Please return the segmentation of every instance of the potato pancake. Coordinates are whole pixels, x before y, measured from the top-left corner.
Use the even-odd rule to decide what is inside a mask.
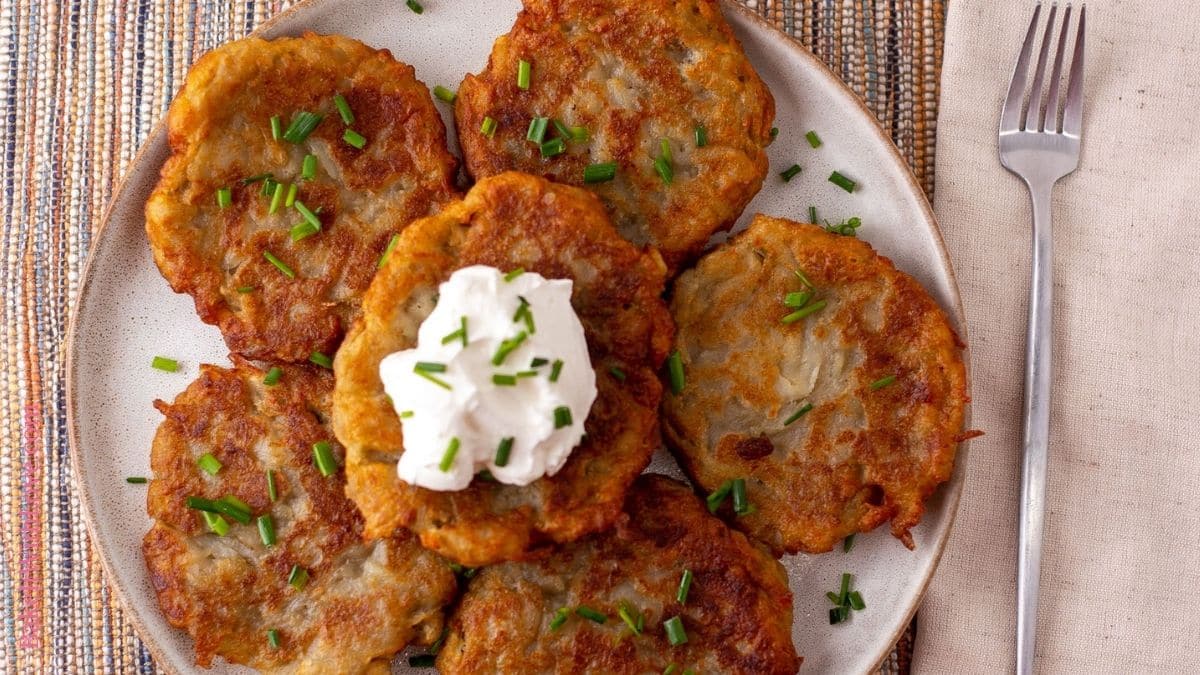
[[[520,173],[507,173],[479,181],[461,202],[451,203],[437,215],[414,222],[405,231],[364,297],[363,316],[350,332],[335,361],[334,430],[347,449],[348,494],[364,513],[367,536],[387,536],[405,526],[419,535],[424,545],[464,565],[477,566],[517,558],[541,544],[570,541],[610,526],[619,513],[627,489],[660,444],[656,417],[662,389],[656,373],[671,341],[672,325],[662,298],[665,269],[657,253],[640,251],[616,233],[597,198],[589,192]],[[551,279],[571,279],[574,283],[571,303],[582,324],[596,375],[597,397],[585,422],[586,436],[559,472],[523,487],[476,479],[463,491],[439,492],[409,485],[397,476],[397,462],[404,448],[401,423],[382,387],[378,366],[385,356],[415,346],[419,326],[432,310],[439,286],[454,270],[473,265],[487,265],[503,270],[523,269]],[[624,381],[609,374],[614,366],[624,372]]]
[[[496,41],[486,68],[479,75],[468,75],[459,88],[455,113],[467,169],[477,179],[508,170],[524,171],[562,183],[587,187],[601,197],[621,234],[637,245],[657,246],[670,269],[677,270],[701,251],[712,234],[731,226],[760,188],[769,166],[765,152],[775,114],[772,95],[748,61],[715,0],[527,0],[510,32]],[[589,165],[612,163],[616,171],[610,180],[592,182],[584,177]],[[522,62],[529,64],[528,88],[522,88]]]
[[[565,546],[551,554],[526,562],[512,562],[483,569],[473,578],[454,616],[437,664],[442,673],[661,673],[675,663],[674,672],[772,674],[794,673],[801,664],[792,641],[792,598],[784,568],[765,550],[712,516],[686,486],[659,475],[643,475],[637,479],[626,501],[626,510],[614,529]],[[687,643],[673,645],[664,623],[678,621]],[[684,600],[679,600],[685,571],[691,572]]]
[[[348,37],[309,35],[297,38],[249,38],[228,43],[204,55],[192,68],[167,117],[171,155],[146,206],[146,228],[157,266],[175,291],[192,295],[201,320],[219,326],[230,349],[248,358],[303,362],[315,351],[331,355],[359,311],[361,297],[390,238],[415,218],[427,215],[455,195],[456,162],[446,148],[445,129],[428,92],[411,67]],[[306,114],[321,117],[306,134]]]
[[[456,595],[456,580],[446,561],[426,550],[407,532],[364,543],[361,517],[344,493],[345,479],[336,463],[326,477],[314,462],[314,444],[321,444],[335,462],[343,455],[326,422],[334,383],[330,372],[305,365],[285,366],[278,377],[241,361],[232,369],[202,365],[200,377],[170,404],[158,400],[155,405],[165,415],[152,446],[148,510],[155,523],[144,539],[143,552],[160,605],[168,621],[193,636],[197,665],[208,667],[215,657],[267,671],[301,673],[387,671],[388,660],[408,643],[429,644],[443,632],[443,609]],[[240,510],[241,518],[197,510],[195,500],[226,500],[223,506]]]
[[[912,549],[910,529],[920,521],[927,497],[951,475],[969,393],[960,342],[944,312],[918,283],[858,238],[828,233],[822,227],[759,215],[749,228],[706,256],[676,281],[670,308],[678,325],[676,341],[685,374],[683,392],[663,397],[663,433],[686,471],[707,492],[744,477],[751,513],[734,514],[728,499],[721,511],[732,523],[770,546],[776,553],[825,552],[849,534],[868,531],[889,520],[893,534]]]

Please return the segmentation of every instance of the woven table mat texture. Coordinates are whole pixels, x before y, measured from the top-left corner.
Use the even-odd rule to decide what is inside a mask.
[[[65,329],[91,240],[121,175],[165,112],[189,65],[207,50],[248,33],[271,16],[295,4],[287,1],[79,0],[70,1],[0,0],[0,85],[4,88],[0,119],[0,209],[4,221],[0,243],[0,667],[5,673],[155,672],[155,666],[110,593],[83,524],[69,464],[65,416]],[[945,4],[942,0],[757,0],[745,4],[809,48],[857,92],[893,138],[926,190],[931,191]],[[912,628],[880,669],[887,674],[908,672]],[[426,11],[454,11],[455,0],[426,0]]]

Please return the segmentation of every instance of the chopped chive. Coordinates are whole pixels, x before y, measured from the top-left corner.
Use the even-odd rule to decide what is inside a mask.
[[[303,158],[301,177],[306,180],[311,180],[315,178],[317,169],[317,157],[313,154],[308,154]]]
[[[547,364],[550,362],[546,359],[541,357],[536,357],[531,360],[530,367],[537,368]]]
[[[412,410],[406,410],[399,413],[399,417],[402,419],[412,418],[416,413]]]
[[[840,607],[829,608],[829,625],[835,625],[839,623],[843,620],[841,616]]]
[[[665,184],[672,184],[674,175],[673,168],[670,161],[661,156],[654,160],[654,167],[656,172]]]
[[[560,406],[554,409],[553,414],[555,429],[558,429],[570,426],[573,422],[570,409],[566,406]]]
[[[309,361],[314,364],[327,369],[332,369],[333,366],[331,357],[319,351],[315,351],[309,356]]]
[[[668,360],[668,371],[671,388],[673,393],[677,395],[681,393],[685,386],[685,376],[683,363],[679,350],[675,350],[670,356]]]
[[[811,205],[808,208],[809,222],[815,224],[818,222],[817,215],[817,211],[815,206]]]
[[[196,462],[199,467],[207,473],[213,476],[218,474],[223,465],[215,456],[210,453],[205,453],[198,458]]]
[[[583,179],[585,183],[597,183],[610,181],[615,177],[617,170],[617,162],[600,163],[592,164],[584,168]]]
[[[257,518],[257,528],[259,532],[261,540],[264,546],[268,547],[273,546],[276,542],[276,535],[273,520],[269,514],[265,514]]]
[[[529,309],[530,303],[522,296],[518,296],[520,301],[519,306],[512,318],[513,322],[523,321],[525,323],[527,332],[531,335],[536,333],[536,328],[532,313]]]
[[[547,117],[534,117],[531,121],[527,133],[527,140],[539,144],[543,142],[549,121]]]
[[[679,670],[679,666],[676,663],[672,662],[662,671],[662,675],[673,675]]]
[[[406,0],[406,4],[410,10],[419,15],[423,13],[424,7],[416,0]]]
[[[466,347],[468,343],[467,326],[467,317],[463,315],[460,319],[460,328],[450,333],[443,337],[441,343],[444,345],[457,340],[461,340],[463,346]]]
[[[436,98],[446,103],[454,103],[456,97],[456,93],[441,85],[434,86],[433,92]]]
[[[492,375],[492,380],[495,385],[502,386],[515,386],[517,383],[517,377],[513,375],[501,374],[497,373]]]
[[[275,115],[270,118],[270,126],[273,140],[280,140],[283,134],[282,123],[279,115]]]
[[[556,156],[563,153],[566,147],[562,138],[555,138],[544,142],[540,146],[540,150],[542,158],[548,158]]]
[[[790,308],[800,308],[806,305],[812,297],[812,292],[790,292],[785,295],[784,305]]]
[[[289,279],[295,279],[295,272],[287,265],[272,253],[269,251],[264,250],[263,257],[267,260]]]
[[[274,470],[267,469],[266,472],[266,478],[268,495],[270,502],[276,502],[278,499],[277,487]]]
[[[502,364],[509,354],[515,350],[527,339],[528,335],[527,331],[520,331],[517,335],[509,339],[502,340],[495,353],[491,361],[492,365],[498,366]]]
[[[306,586],[309,579],[309,575],[307,570],[298,564],[294,564],[291,569],[287,581],[288,584],[298,591],[302,591]]]
[[[826,597],[836,606],[841,606],[841,600],[838,595],[838,594],[832,591],[826,592]]]
[[[843,605],[847,604],[852,576],[850,573],[842,573],[841,578],[839,596],[839,604]]]
[[[345,143],[357,149],[361,149],[366,145],[367,139],[363,136],[354,130],[347,128],[343,134],[343,139]]]
[[[356,119],[348,103],[342,94],[338,93],[333,96],[333,101],[338,111],[341,118],[345,125],[352,125]]]
[[[280,641],[279,634],[277,629],[269,629],[267,632],[267,639],[269,646],[273,649],[280,649]]]
[[[779,131],[778,127],[772,127],[769,133],[771,138],[773,139],[778,136],[779,132]]]
[[[708,141],[706,128],[702,125],[700,125],[695,128],[694,133],[695,143],[696,147],[705,147]]]
[[[616,366],[609,366],[608,372],[616,379],[621,382],[625,382],[627,378],[626,374],[623,370]]]
[[[812,148],[817,148],[822,145],[822,141],[814,130],[809,130],[805,135],[806,139]]]
[[[232,495],[229,495],[216,502],[223,503],[245,514],[245,521],[238,517],[237,519],[244,524],[248,523],[250,519],[249,516],[251,509],[244,501]]]
[[[860,593],[857,591],[851,591],[848,595],[849,606],[854,610],[862,610],[866,608],[865,602],[863,600]]]
[[[460,446],[460,441],[457,437],[453,437],[450,441],[439,464],[440,471],[447,472],[451,469]]]
[[[846,553],[850,552],[853,548],[855,543],[855,534],[850,534],[844,539],[843,544],[843,552]]]
[[[263,180],[260,192],[260,196],[268,197],[271,196],[277,183],[273,178],[269,177]]]
[[[390,256],[400,237],[398,233],[392,236],[389,241],[377,264],[377,268],[382,268]]]
[[[438,386],[447,390],[452,390],[452,386],[445,381],[425,371],[414,369],[414,373],[419,376],[437,385]]]
[[[436,362],[417,362],[414,366],[414,370],[441,373],[447,371],[447,367],[445,364]]]
[[[824,308],[828,302],[824,300],[820,300],[799,309],[783,317],[780,321],[785,324],[790,324],[798,321]]]
[[[588,141],[590,134],[587,128],[583,126],[574,126],[569,128],[570,139],[574,141],[581,142]]]
[[[531,83],[531,66],[530,62],[524,60],[520,60],[518,65],[517,82],[518,89],[528,90]]]
[[[337,471],[337,463],[332,450],[332,445],[329,441],[324,440],[314,443],[312,447],[314,464],[322,475],[322,476],[327,477],[334,475]]]
[[[494,464],[498,467],[503,467],[507,465],[513,444],[515,439],[512,437],[505,437],[500,442],[495,457]]]
[[[489,116],[485,116],[481,124],[480,133],[489,138],[493,138],[497,127],[497,123],[496,120]]]
[[[789,182],[795,176],[801,172],[801,168],[798,164],[794,164],[779,174],[784,182]]]
[[[436,655],[432,654],[419,654],[408,657],[408,663],[411,668],[431,668],[435,666],[436,660]]]
[[[167,357],[159,356],[153,356],[151,364],[153,368],[166,372],[177,372],[179,368],[178,361]]]
[[[732,488],[732,501],[735,514],[740,515],[745,515],[752,512],[751,506],[748,500],[746,490],[745,478],[738,478],[733,481]]]
[[[272,177],[272,173],[266,172],[241,179],[240,181],[241,185],[245,186],[262,181]]]
[[[204,511],[201,515],[208,529],[219,536],[223,536],[227,535],[230,527],[229,523],[220,515],[210,512]]]
[[[229,207],[232,203],[232,196],[231,189],[227,187],[221,187],[216,192],[216,198],[219,208],[223,209]]]
[[[256,287],[249,285],[246,286],[240,286],[235,290],[240,294],[245,294],[253,292]]]
[[[569,608],[563,607],[557,610],[549,625],[550,631],[556,631],[562,627],[568,619],[570,612]]]
[[[720,506],[724,501],[732,489],[733,484],[733,480],[726,480],[715,490],[706,497],[706,503],[710,513],[716,513]]]
[[[618,609],[618,615],[629,628],[634,635],[640,635],[644,624],[642,615],[627,604],[623,602]]]
[[[599,624],[604,624],[607,620],[607,616],[600,612],[585,605],[581,605],[575,609],[575,614]]]
[[[784,426],[787,426],[793,423],[813,409],[813,405],[811,403],[807,403],[791,415],[784,421]]]
[[[285,185],[282,183],[275,183],[268,213],[274,215],[282,204],[285,192]]]
[[[673,157],[669,141],[668,139],[664,138],[660,140],[660,157],[664,158],[668,162],[673,162]]]
[[[871,391],[875,391],[881,389],[890,385],[896,381],[897,377],[893,374],[872,382],[869,386]]]
[[[127,483],[132,484],[145,484],[149,481],[146,477],[138,476],[130,476],[125,479]]]
[[[291,208],[295,203],[298,191],[298,184],[292,183],[288,185],[287,193],[285,198],[284,205],[287,208]]]
[[[302,143],[315,129],[323,119],[322,115],[306,111],[301,111],[295,115],[283,135],[283,139],[294,144]]]
[[[567,140],[572,138],[570,129],[557,118],[552,118],[551,123],[556,131],[562,139]]]
[[[556,359],[551,366],[551,372],[549,376],[549,381],[553,383],[558,380],[564,365],[563,361],[559,359]]]
[[[263,378],[263,385],[272,386],[278,383],[282,375],[282,369],[277,366],[271,368]]]
[[[320,232],[320,228],[306,221],[294,225],[289,232],[290,237],[293,243],[301,241]]]
[[[680,616],[674,616],[663,623],[669,641],[672,646],[677,646],[687,643],[688,639]]]
[[[506,282],[510,282],[514,280],[523,274],[524,274],[525,270],[523,267],[517,267],[504,275],[503,277]]]
[[[682,605],[686,603],[688,595],[693,579],[693,572],[689,569],[685,569],[682,574],[677,593],[676,599],[678,603]]]
[[[856,186],[856,182],[833,170],[828,180],[848,192],[852,193]]]

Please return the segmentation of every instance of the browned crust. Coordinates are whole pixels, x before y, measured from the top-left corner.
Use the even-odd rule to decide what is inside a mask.
[[[348,493],[365,515],[367,536],[384,536],[406,526],[418,534],[424,545],[466,565],[476,566],[515,558],[544,543],[569,541],[609,526],[618,513],[627,487],[648,462],[659,441],[656,410],[662,390],[655,371],[663,360],[673,331],[663,300],[664,269],[657,255],[640,252],[614,232],[597,199],[588,192],[515,172],[480,181],[461,202],[452,203],[436,216],[416,221],[408,228],[364,297],[364,314],[337,355],[334,429],[348,450]],[[598,396],[585,425],[587,436],[559,473],[521,488],[477,481],[459,492],[438,492],[410,486],[397,477],[396,466],[403,444],[400,421],[386,399],[378,374],[378,364],[388,354],[414,346],[417,327],[430,311],[437,288],[455,269],[480,263],[507,270],[521,267],[549,278],[574,279],[572,303],[583,324],[597,378]],[[606,374],[615,365],[628,375],[623,383]]]
[[[768,544],[776,552],[826,552],[847,535],[871,529],[890,520],[892,533],[912,548],[910,529],[920,521],[926,500],[951,474],[967,401],[967,381],[958,340],[945,314],[919,284],[862,240],[827,233],[820,227],[757,215],[749,229],[709,255],[676,282],[671,307],[678,325],[677,344],[685,366],[687,385],[681,395],[663,398],[663,433],[684,468],[702,490],[711,491],[727,480],[745,476],[756,513],[734,517],[727,504],[723,512],[735,525]],[[800,322],[785,326],[779,319],[789,312],[782,300],[788,292],[806,290],[793,271],[802,268],[828,306]],[[784,421],[807,402],[815,407],[787,427]],[[896,382],[874,391],[870,384],[894,374]]]
[[[715,0],[527,0],[510,32],[496,41],[486,68],[477,75],[468,75],[460,86],[456,106],[456,121],[468,171],[477,179],[514,169],[574,185],[583,185],[583,170],[590,163],[616,161],[620,166],[613,182],[585,186],[601,197],[622,234],[638,245],[649,243],[659,248],[670,269],[677,270],[698,253],[713,233],[731,226],[760,187],[769,166],[765,152],[774,116],[774,99],[747,59]],[[544,116],[589,129],[589,141],[569,143],[566,154],[544,160],[538,146],[525,138],[532,117]],[[670,140],[675,176],[668,187],[653,168],[661,140]],[[519,60],[532,63],[532,84],[527,91],[516,86]],[[485,116],[496,120],[497,128],[492,138],[479,133]],[[697,149],[694,132],[699,125],[707,129],[708,145]]]
[[[659,475],[643,475],[637,480],[626,501],[626,511],[613,530],[584,539],[535,561],[508,563],[484,569],[472,581],[455,614],[437,665],[443,673],[660,673],[671,663],[700,672],[743,673],[794,673],[800,665],[792,640],[792,598],[784,569],[768,552],[708,513],[686,486]],[[549,625],[560,606],[572,608],[584,605],[608,615],[603,626],[573,615],[559,629],[551,630]],[[671,647],[661,623],[672,616],[681,616],[689,640],[684,646]],[[617,613],[623,601],[644,616],[643,634],[634,637]],[[684,605],[675,600],[683,569],[690,569],[694,577]]]
[[[376,50],[348,37],[307,34],[299,38],[249,38],[228,43],[206,54],[193,66],[168,115],[168,138],[172,153],[162,169],[160,180],[146,206],[147,232],[158,267],[175,291],[192,295],[201,320],[219,326],[231,351],[253,358],[302,362],[314,351],[332,353],[357,314],[361,296],[390,237],[416,217],[426,216],[454,195],[455,159],[447,152],[444,126],[424,85],[415,78],[412,67],[396,61],[387,50]],[[270,198],[260,196],[261,183],[243,186],[240,180],[266,172],[299,187],[299,199],[312,210],[321,209],[322,232],[298,242],[291,242],[289,229],[303,218],[295,210],[284,208],[269,215]],[[302,146],[272,139],[270,118],[279,114],[285,128],[294,113],[301,110],[323,113],[326,117]],[[356,115],[353,128],[369,139],[364,150],[356,150],[341,139],[345,127],[331,100],[340,91]],[[321,159],[316,180],[300,180],[302,157],[311,152]],[[290,280],[262,256],[269,250],[296,272]],[[232,206],[221,210],[216,203],[217,189],[232,188]]]

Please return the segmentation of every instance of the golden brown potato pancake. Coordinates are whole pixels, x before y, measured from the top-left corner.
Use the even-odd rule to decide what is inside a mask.
[[[951,475],[968,395],[961,345],[947,317],[921,285],[859,239],[828,233],[823,228],[759,215],[747,230],[707,255],[676,282],[671,303],[686,380],[682,394],[664,396],[663,432],[684,468],[701,488],[713,492],[726,481],[745,477],[753,514],[733,515],[727,499],[723,512],[733,524],[769,545],[776,552],[825,552],[849,534],[868,531],[891,519],[892,534],[912,548],[910,529],[920,521],[927,497]],[[812,293],[804,317],[788,324],[781,320],[799,308],[784,306],[788,294]]]
[[[625,512],[614,529],[565,546],[536,560],[506,563],[481,570],[471,582],[450,624],[450,631],[436,663],[442,673],[661,673],[674,662],[677,674],[688,668],[698,673],[794,673],[800,665],[792,640],[792,598],[784,568],[767,551],[713,517],[686,486],[659,475],[639,476],[627,498]],[[662,622],[679,616],[688,641],[672,647]],[[693,573],[684,603],[677,600],[684,569]],[[574,613],[581,605],[604,616],[602,624]],[[641,616],[642,631],[637,635],[619,613],[622,607],[635,626]],[[554,623],[562,608],[567,608],[568,618],[556,627]]]
[[[368,290],[363,302],[363,317],[350,332],[335,361],[334,429],[347,450],[348,493],[365,515],[367,536],[386,536],[406,526],[419,535],[424,545],[465,565],[476,566],[516,558],[548,542],[565,542],[608,527],[619,513],[627,489],[658,446],[657,411],[662,389],[656,375],[672,336],[671,322],[662,299],[665,268],[655,252],[642,252],[619,236],[593,194],[524,174],[506,173],[478,182],[461,202],[451,203],[437,215],[414,222],[406,230]],[[520,267],[547,277],[574,280],[572,304],[582,323],[596,374],[598,394],[585,424],[587,436],[558,473],[522,487],[477,480],[463,491],[441,492],[412,486],[399,480],[396,465],[403,450],[402,426],[381,385],[378,363],[388,354],[415,346],[418,326],[431,313],[438,287],[455,269],[480,264],[508,270]],[[615,365],[627,375],[623,383],[608,373]]]
[[[408,643],[428,644],[441,635],[444,606],[453,600],[457,585],[447,562],[423,548],[406,532],[364,543],[361,516],[345,496],[342,472],[326,477],[314,465],[313,443],[332,440],[332,451],[339,459],[342,453],[327,424],[333,384],[332,374],[306,365],[285,366],[277,385],[263,384],[265,373],[243,361],[231,369],[202,365],[200,377],[170,404],[158,400],[155,405],[165,415],[152,446],[148,510],[155,523],[143,540],[143,553],[166,620],[194,637],[197,664],[208,668],[214,657],[264,670],[303,673],[386,671],[387,660]],[[270,515],[277,541],[267,547],[254,519],[245,525],[226,517],[228,531],[223,537],[209,531],[199,512],[187,506],[189,496],[218,500],[230,495],[244,502],[254,517]],[[198,458],[210,453],[221,465],[214,476],[198,466]],[[293,565],[309,575],[301,591],[288,584]],[[271,499],[266,471],[272,471],[277,500]],[[268,630],[277,631],[278,649],[270,645]]]
[[[455,161],[446,148],[445,128],[424,85],[415,79],[412,67],[394,60],[386,50],[376,50],[346,37],[308,34],[299,38],[235,40],[208,53],[193,66],[167,117],[171,154],[146,208],[146,228],[158,267],[176,292],[191,294],[202,321],[219,326],[231,350],[249,358],[302,362],[315,351],[331,354],[358,313],[361,297],[391,236],[417,217],[426,216],[454,195]],[[300,111],[322,114],[324,118],[301,144],[273,138],[272,116],[278,116],[284,133]],[[286,207],[286,191],[297,185],[297,199],[318,217],[322,231],[295,242],[290,230],[306,218],[294,207]],[[340,92],[354,117],[351,128],[367,139],[361,151],[342,139],[346,126],[332,98]],[[282,203],[270,214],[274,194],[263,195],[264,180],[245,180],[268,173],[284,185]],[[306,154],[317,156],[316,177],[305,181],[302,169]],[[292,279],[264,256],[272,254],[291,270]],[[228,207],[217,203],[220,189],[230,189]]]
[[[715,0],[523,0],[524,7],[510,32],[496,41],[485,71],[465,78],[457,94],[456,121],[468,171],[477,179],[508,170],[520,170],[566,184],[584,185],[584,169],[591,163],[617,162],[614,180],[586,185],[602,198],[620,232],[637,245],[651,244],[659,248],[670,269],[677,270],[698,253],[713,233],[731,226],[760,187],[769,166],[765,152],[774,116],[774,98],[748,61]],[[564,153],[547,158],[527,136],[533,117],[554,119],[587,138],[566,140]],[[666,141],[673,175],[667,184],[654,166]],[[528,90],[517,86],[521,60],[532,66]],[[545,136],[546,142],[564,135],[551,124]],[[487,117],[496,123],[492,135],[480,132]],[[697,129],[702,129],[704,145],[698,148]]]

